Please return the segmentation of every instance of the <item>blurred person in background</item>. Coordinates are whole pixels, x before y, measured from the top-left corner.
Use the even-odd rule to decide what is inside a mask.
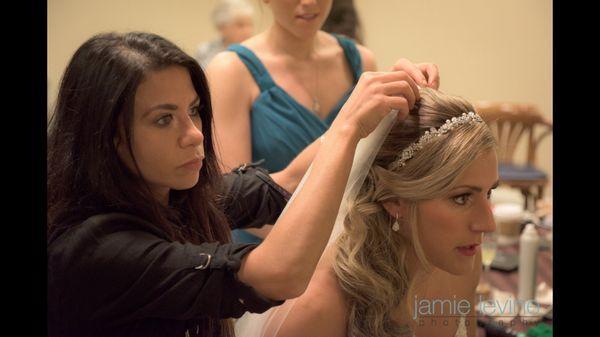
[[[239,43],[252,36],[254,27],[253,20],[253,7],[245,0],[220,0],[212,12],[212,20],[215,27],[218,30],[220,37],[212,41],[199,45],[197,49],[195,57],[202,67],[205,68],[215,55],[220,52],[225,50],[230,44]]]

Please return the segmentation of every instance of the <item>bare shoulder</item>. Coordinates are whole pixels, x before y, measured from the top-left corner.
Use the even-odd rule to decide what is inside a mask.
[[[337,282],[337,279],[331,267],[317,269],[307,289],[304,294],[297,298],[295,303],[286,320],[279,331],[278,336],[295,337],[295,336],[310,337],[346,337],[347,313],[347,308],[343,293]]]
[[[357,49],[358,49],[361,56],[364,71],[377,71],[377,68],[375,56],[373,52],[364,46],[357,43]]]
[[[224,51],[217,54],[211,61],[208,65],[206,70],[207,76],[214,78],[222,76],[234,76],[238,77],[246,75],[250,75],[246,67],[236,53],[231,51]]]
[[[327,51],[325,54],[332,58],[338,59],[339,58],[344,58],[344,53],[342,48],[336,38],[332,35],[328,33],[322,31],[318,35],[321,43]],[[356,43],[357,48],[359,52],[363,66],[363,71],[376,71],[377,69],[374,53],[364,46]]]
[[[266,43],[266,36],[267,36],[266,32],[262,32],[262,33],[257,34],[245,40],[241,43],[244,46],[254,51],[257,50],[264,49],[264,47]]]
[[[244,109],[249,108],[252,102],[259,93],[259,89],[248,69],[236,53],[229,51],[223,51],[215,56],[208,65],[206,71],[207,78],[211,92],[211,96],[213,100],[213,110],[220,110],[219,107],[224,102],[228,106],[235,102],[243,105]],[[236,98],[234,101],[232,97]]]

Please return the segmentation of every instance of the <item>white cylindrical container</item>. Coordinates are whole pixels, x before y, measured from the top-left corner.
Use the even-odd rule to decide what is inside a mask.
[[[539,236],[534,224],[530,223],[527,224],[520,237],[519,242],[519,256],[518,279],[518,300],[522,303],[535,299],[537,261],[537,257],[540,241]]]

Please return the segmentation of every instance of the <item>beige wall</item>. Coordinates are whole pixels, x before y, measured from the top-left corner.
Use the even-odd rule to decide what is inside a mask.
[[[441,70],[441,89],[446,92],[463,96],[471,100],[496,100],[535,103],[550,119],[552,115],[552,3],[546,0],[355,0],[363,22],[366,44],[376,55],[380,69],[388,69],[398,57],[405,57],[415,62],[428,61],[438,64]],[[189,53],[193,53],[197,44],[214,37],[215,31],[210,23],[209,14],[216,0],[50,0],[48,4],[48,57],[49,101],[54,101],[59,80],[70,57],[79,45],[92,35],[104,31],[148,30],[157,33],[173,41]],[[552,137],[548,137],[540,146],[538,164],[552,175],[551,147]],[[263,30],[271,21],[268,9],[258,9],[259,0],[250,0],[257,8],[256,17],[257,31]]]
[[[65,68],[76,49],[89,38],[95,34],[110,31],[124,32],[135,30],[149,31],[160,35],[172,41],[189,54],[193,54],[198,44],[216,38],[216,31],[213,27],[210,18],[210,12],[218,0],[49,0],[47,4],[48,36],[48,63],[49,101],[54,102],[59,82]],[[264,30],[271,21],[268,9],[259,9],[259,0],[250,0],[256,8],[255,14],[257,31]]]
[[[405,57],[415,62],[430,61],[439,65],[441,76],[441,89],[446,92],[459,95],[471,100],[491,100],[535,103],[551,120],[552,116],[552,2],[547,0],[451,0],[355,0],[365,28],[366,45],[375,52],[381,69],[388,69],[398,57]],[[540,145],[537,163],[552,176],[552,137],[547,137]],[[524,162],[524,147],[516,154]],[[551,187],[546,195],[551,194]]]

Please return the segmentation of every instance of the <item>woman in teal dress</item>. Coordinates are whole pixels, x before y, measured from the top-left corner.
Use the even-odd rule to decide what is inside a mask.
[[[215,143],[223,171],[228,171],[242,164],[264,160],[262,166],[268,170],[274,180],[289,191],[293,191],[308,167],[319,146],[319,139],[327,130],[343,106],[362,73],[376,71],[376,63],[372,52],[348,38],[323,32],[321,28],[331,8],[332,0],[302,1],[264,0],[273,15],[273,24],[265,31],[239,44],[230,46],[228,50],[217,55],[207,68],[215,121]],[[407,72],[418,85],[438,88],[439,82],[438,67],[430,63],[414,64],[404,58],[396,62],[393,69]],[[233,232],[233,240],[240,242],[260,242],[260,238],[269,230],[267,225],[262,232]]]

